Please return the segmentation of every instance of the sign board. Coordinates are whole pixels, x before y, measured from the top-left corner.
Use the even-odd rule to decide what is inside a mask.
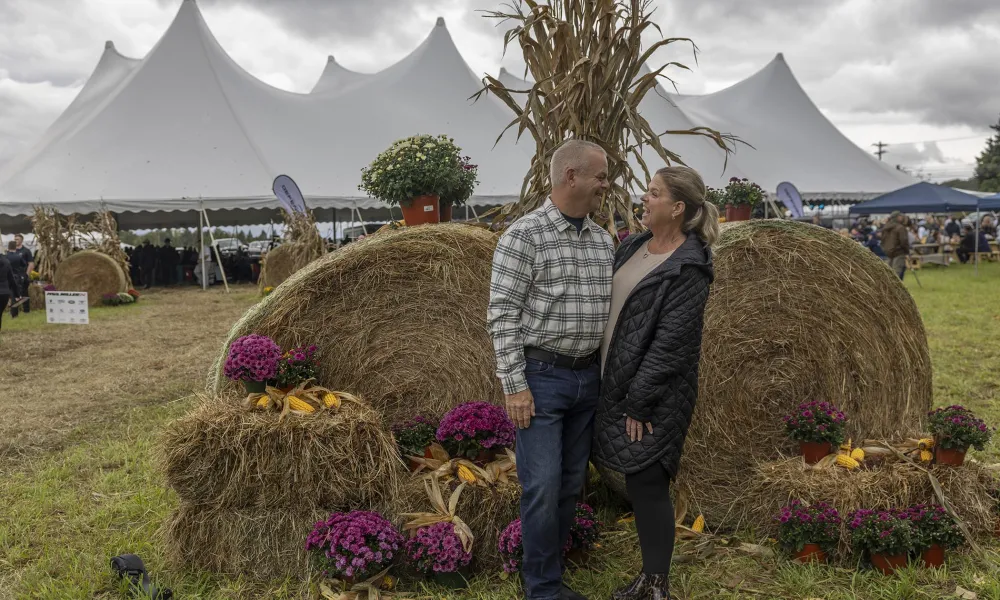
[[[297,184],[287,175],[280,175],[274,179],[272,188],[274,193],[286,210],[291,214],[297,212],[301,214],[306,214],[306,204],[303,196]]]
[[[89,324],[89,315],[88,292],[45,291],[46,303],[47,322],[51,324]]]
[[[777,195],[782,202],[791,212],[794,217],[799,218],[804,217],[803,201],[796,187],[791,182],[783,182],[778,184],[777,189]]]

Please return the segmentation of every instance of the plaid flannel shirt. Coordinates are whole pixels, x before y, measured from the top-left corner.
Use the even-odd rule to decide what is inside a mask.
[[[610,234],[587,217],[580,232],[566,220],[550,199],[543,206],[515,222],[500,238],[493,258],[488,319],[497,362],[497,374],[506,395],[526,390],[524,347],[528,346],[575,357],[584,357],[598,350],[609,317],[614,253],[614,245]]]

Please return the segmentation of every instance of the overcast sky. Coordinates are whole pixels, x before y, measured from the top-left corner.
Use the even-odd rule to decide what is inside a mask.
[[[694,72],[672,72],[682,93],[694,94],[719,90],[756,72],[780,51],[813,101],[853,141],[868,151],[876,140],[890,143],[885,160],[922,171],[936,179],[971,175],[972,165],[1000,111],[1000,0],[658,0],[655,16],[665,35],[691,37],[701,49],[696,66],[688,53],[659,55],[658,59],[686,60]],[[376,72],[406,55],[430,32],[437,16],[443,16],[458,47],[475,73],[495,73],[501,65],[522,74],[517,48],[502,59],[502,27],[476,10],[501,6],[487,0],[199,0],[206,20],[223,47],[248,71],[274,86],[302,93],[312,88],[331,52],[344,67],[363,72]],[[30,145],[75,97],[110,39],[125,56],[142,57],[150,50],[171,22],[182,0],[0,0],[0,165]]]

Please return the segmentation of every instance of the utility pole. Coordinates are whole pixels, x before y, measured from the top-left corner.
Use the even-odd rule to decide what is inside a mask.
[[[880,141],[872,146],[878,149],[873,153],[878,156],[879,160],[881,161],[884,154],[888,152],[885,148],[889,145]]]

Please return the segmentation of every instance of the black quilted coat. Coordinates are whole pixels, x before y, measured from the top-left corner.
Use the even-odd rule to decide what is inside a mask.
[[[665,261],[638,283],[623,306],[609,347],[595,422],[594,462],[619,472],[630,474],[642,471],[659,460],[673,479],[676,475],[682,450],[698,395],[698,366],[700,358],[704,310],[714,276],[710,249],[694,233],[690,233],[686,241]],[[621,267],[652,235],[648,232],[626,238],[616,253],[615,270]],[[653,426],[652,436],[645,427],[642,440],[634,443],[629,440],[625,429],[626,415]]]

